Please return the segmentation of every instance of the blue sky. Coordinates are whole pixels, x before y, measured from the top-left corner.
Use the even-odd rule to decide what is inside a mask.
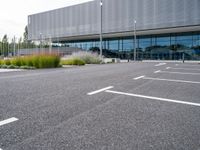
[[[90,0],[0,0],[1,7],[0,10],[0,39],[2,39],[3,35],[6,34],[10,37],[8,38],[12,38],[15,36],[19,38],[19,37],[23,35],[24,29],[27,23],[27,17],[28,15],[53,9],[54,9],[67,6],[81,3],[89,1],[92,1]]]

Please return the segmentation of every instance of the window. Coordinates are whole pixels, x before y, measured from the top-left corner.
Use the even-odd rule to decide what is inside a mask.
[[[116,51],[120,50],[119,49],[118,44],[118,40],[110,40],[109,43],[109,50]]]
[[[134,42],[133,44],[133,39],[124,39],[123,42],[123,50],[126,51],[130,51],[134,49],[134,44],[133,46]]]

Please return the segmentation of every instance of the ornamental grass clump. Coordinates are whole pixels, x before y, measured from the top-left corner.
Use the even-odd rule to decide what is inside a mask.
[[[102,61],[97,53],[89,52],[81,51],[79,52],[73,53],[71,57],[73,57],[78,58],[82,60],[87,64],[100,64]]]
[[[63,65],[74,65],[81,66],[85,65],[85,62],[79,58],[68,58],[70,59],[62,60],[61,63]]]
[[[28,56],[21,57],[17,57],[13,58],[10,62],[12,62],[8,65],[12,64],[12,65],[20,67],[23,66],[23,68],[27,68],[25,66],[29,67],[38,68],[54,68],[59,67],[60,61],[60,56],[56,54],[53,54],[46,53],[42,54],[36,54]]]
[[[11,61],[8,59],[7,59],[3,61],[3,64],[8,66],[11,65]]]

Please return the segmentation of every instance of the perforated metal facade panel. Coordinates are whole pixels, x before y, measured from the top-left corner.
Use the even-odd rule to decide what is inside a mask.
[[[147,30],[152,29],[167,28],[187,26],[200,25],[200,0],[103,0],[103,33],[112,33],[124,32],[133,30],[133,19],[137,20],[137,30]],[[96,0],[91,2],[63,8],[46,12],[32,15],[29,16],[28,27],[30,40],[35,40],[43,38],[54,38],[73,37],[83,35],[92,35],[99,34],[100,30],[100,7],[99,0]]]

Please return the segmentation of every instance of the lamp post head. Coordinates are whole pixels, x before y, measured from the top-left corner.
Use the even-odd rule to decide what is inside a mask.
[[[102,0],[100,2],[100,6],[103,6],[103,4]]]

